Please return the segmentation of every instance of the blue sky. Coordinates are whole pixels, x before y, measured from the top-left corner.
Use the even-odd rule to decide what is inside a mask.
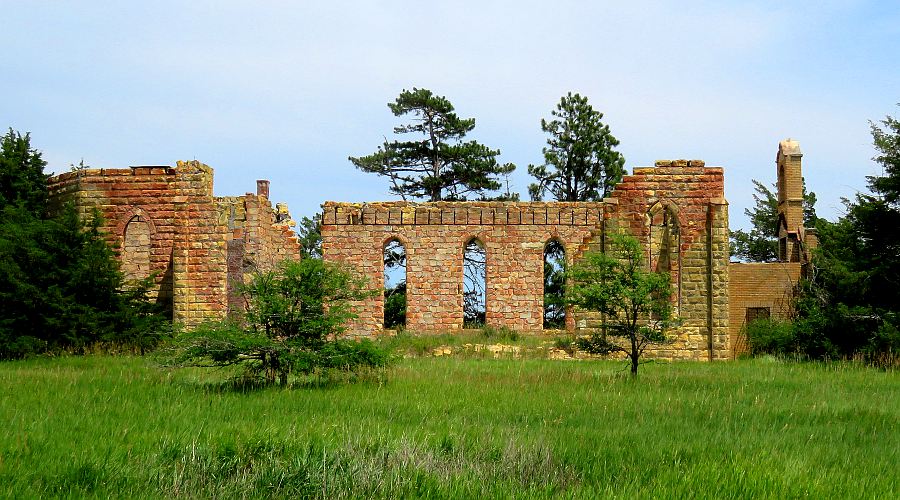
[[[545,138],[538,125],[568,90],[587,95],[619,140],[628,167],[650,165],[657,159],[690,158],[725,167],[732,228],[747,225],[743,210],[752,203],[751,178],[772,184],[777,141],[791,136],[802,144],[806,184],[819,195],[818,213],[832,219],[841,213],[840,198],[865,189],[865,175],[877,174],[868,121],[900,112],[900,3],[895,1],[749,2],[517,2],[462,1],[254,2],[68,2],[4,1],[1,8],[0,126],[32,133],[32,144],[43,152],[51,170],[62,171],[81,160],[93,167],[120,167],[198,159],[215,168],[217,196],[255,191],[255,178],[270,178],[274,201],[287,201],[295,217],[313,214],[324,200],[361,201],[389,199],[386,180],[356,171],[346,158],[372,153],[397,122],[386,106],[403,88],[424,87],[449,98],[461,116],[477,118],[473,138],[502,151],[500,161],[518,164],[511,187],[527,198],[527,164],[540,162]]]

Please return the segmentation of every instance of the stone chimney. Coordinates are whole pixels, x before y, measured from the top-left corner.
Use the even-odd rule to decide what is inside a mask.
[[[269,192],[270,180],[257,180],[257,196],[263,196],[267,198],[269,197]]]

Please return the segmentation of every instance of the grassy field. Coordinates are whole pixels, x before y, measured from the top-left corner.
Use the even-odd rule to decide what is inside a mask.
[[[841,364],[800,364],[763,360],[722,363],[653,363],[645,365],[637,382],[627,379],[622,362],[408,358],[386,372],[355,383],[241,392],[219,383],[227,374],[218,371],[164,370],[141,358],[88,356],[0,363],[0,497],[193,497],[412,497],[730,497],[900,498],[900,374]]]

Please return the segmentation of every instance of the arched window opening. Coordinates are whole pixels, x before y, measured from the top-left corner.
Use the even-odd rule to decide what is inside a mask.
[[[406,325],[407,286],[406,259],[406,251],[404,246],[398,239],[392,239],[385,245],[383,254],[384,270],[384,313],[383,322],[384,328],[398,328]]]
[[[566,315],[564,296],[565,292],[566,259],[565,250],[561,242],[555,239],[550,239],[544,247],[544,292],[543,329],[565,329]]]
[[[680,232],[677,216],[670,206],[655,205],[650,214],[650,249],[649,264],[652,271],[670,274],[673,294],[673,300],[677,315],[677,309],[680,305],[680,263],[680,249],[681,245]]]
[[[141,216],[136,214],[126,225],[123,237],[122,258],[121,269],[127,281],[144,279],[150,276],[151,234],[149,223]]]
[[[464,328],[479,328],[485,325],[486,311],[486,251],[483,243],[474,237],[465,245],[463,264],[463,306]]]

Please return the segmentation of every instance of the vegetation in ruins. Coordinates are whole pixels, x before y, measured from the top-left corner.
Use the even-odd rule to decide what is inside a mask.
[[[384,276],[384,312],[383,325],[385,329],[405,327],[406,321],[406,249],[400,241],[393,239],[386,244],[383,252]]]
[[[614,149],[620,143],[611,133],[608,125],[602,122],[603,114],[593,108],[586,97],[569,92],[560,101],[552,112],[553,120],[541,119],[541,129],[549,135],[547,145],[543,149],[544,165],[528,165],[528,172],[538,181],[528,187],[532,200],[540,201],[547,192],[557,201],[598,201],[610,194],[625,173],[623,155]]]
[[[544,277],[543,298],[544,302],[543,329],[564,329],[566,318],[565,284],[566,276],[566,261],[565,250],[561,242],[556,239],[550,239],[544,247]]]
[[[66,350],[77,353],[97,344],[113,344],[142,351],[158,342],[158,331],[164,320],[159,309],[149,298],[152,279],[126,284],[117,260],[99,230],[101,220],[96,212],[90,220],[81,220],[72,204],[56,208],[51,215],[47,205],[47,177],[43,172],[46,163],[30,144],[30,137],[10,130],[0,141],[0,289],[0,359],[17,358],[40,352]]]
[[[285,260],[275,270],[256,273],[250,282],[241,288],[246,302],[246,310],[240,323],[232,320],[205,324],[176,336],[166,351],[168,361],[175,366],[217,367],[238,366],[244,379],[286,386],[290,374],[305,375],[321,370],[336,369],[349,371],[362,367],[384,366],[389,360],[388,353],[367,340],[359,341],[337,338],[345,331],[344,324],[354,317],[349,303],[369,296],[363,281],[338,265],[318,259],[305,258],[299,261]]]
[[[670,277],[668,273],[650,271],[647,267],[644,253],[639,242],[631,236],[614,233],[607,242],[607,252],[588,252],[572,266],[567,301],[574,306],[603,315],[602,328],[587,338],[579,339],[579,346],[589,352],[603,354],[619,352],[628,356],[632,376],[636,376],[641,355],[649,345],[665,342],[665,332],[672,322]]]
[[[173,372],[158,369],[142,357],[41,358],[0,364],[0,458],[0,497],[133,498],[159,497],[472,498],[644,498],[753,498],[894,498],[900,483],[899,373],[840,363],[788,363],[769,358],[726,363],[652,363],[642,367],[641,384],[623,383],[621,364],[614,361],[566,362],[441,358],[407,359],[377,376],[352,384],[329,384],[310,379],[307,391],[235,388],[227,382],[231,371],[186,369]]]
[[[322,258],[322,253],[321,246],[322,242],[321,231],[321,220],[318,214],[311,218],[305,216],[300,220],[297,231],[301,248],[301,258]]]
[[[390,181],[390,191],[404,199],[424,199],[428,201],[463,200],[471,196],[482,197],[502,187],[498,177],[511,173],[516,167],[511,163],[499,164],[496,159],[500,152],[474,141],[462,141],[475,125],[474,118],[463,119],[458,117],[452,104],[444,97],[435,95],[429,89],[402,90],[396,101],[387,105],[396,117],[412,115],[412,122],[393,128],[396,135],[411,134],[418,137],[407,140],[385,141],[372,155],[348,158],[359,170],[387,177]],[[508,191],[504,198],[513,197]]]
[[[730,231],[730,248],[732,258],[750,262],[772,262],[778,259],[778,202],[776,193],[759,181],[753,180],[755,193],[753,196],[755,204],[753,208],[748,208],[743,211],[749,219],[752,228],[748,231],[739,229]],[[816,196],[814,192],[807,192],[804,179],[802,186],[803,198],[803,215],[805,227],[816,227],[818,219],[815,210]]]
[[[900,226],[900,121],[890,116],[877,124],[871,123],[874,144],[878,154],[874,159],[883,169],[883,175],[868,177],[871,194],[859,193],[851,200],[845,200],[846,214],[833,222],[818,218],[814,222],[818,231],[819,248],[814,251],[809,276],[800,284],[799,294],[795,301],[795,317],[789,322],[765,321],[747,326],[747,334],[754,352],[820,358],[861,358],[880,366],[896,366],[900,356],[900,233],[892,229]],[[757,183],[757,191],[766,197],[758,200],[755,215],[764,215],[752,219],[756,228],[760,227],[756,220],[767,220],[774,212],[774,196]]]

